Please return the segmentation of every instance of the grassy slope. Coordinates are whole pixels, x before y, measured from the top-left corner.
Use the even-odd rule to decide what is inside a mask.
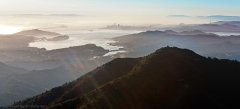
[[[239,102],[240,80],[238,79],[240,76],[240,63],[235,61],[213,59],[200,56],[189,50],[168,47],[160,49],[148,56],[137,59],[117,59],[81,77],[77,80],[61,87],[56,88],[51,91],[16,104],[33,104],[44,103],[37,100],[44,101],[48,103],[46,108],[61,109],[71,108],[88,109],[145,109],[149,109],[170,108],[168,109],[181,108],[232,108],[238,106]]]

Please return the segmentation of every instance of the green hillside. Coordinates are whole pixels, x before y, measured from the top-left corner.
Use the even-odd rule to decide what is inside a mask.
[[[55,88],[45,93],[16,103],[12,106],[25,105],[45,105],[47,109],[161,109],[159,108],[168,109],[184,109],[188,108],[191,109],[234,108],[238,107],[240,95],[239,93],[240,89],[240,63],[236,61],[224,60],[203,57],[187,49],[181,49],[174,47],[164,47],[149,55],[141,58],[133,59],[116,59],[82,76],[78,79],[74,81]]]

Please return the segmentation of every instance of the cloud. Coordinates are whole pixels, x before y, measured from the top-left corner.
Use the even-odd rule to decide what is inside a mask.
[[[183,15],[170,15],[167,17],[189,17],[191,16]]]
[[[81,16],[77,14],[50,14],[47,16],[67,16],[71,17],[76,16]]]
[[[209,18],[213,19],[226,20],[240,20],[240,16],[233,16],[219,15],[212,15],[208,16],[197,16],[200,18]]]
[[[41,14],[12,14],[9,16],[44,16]]]

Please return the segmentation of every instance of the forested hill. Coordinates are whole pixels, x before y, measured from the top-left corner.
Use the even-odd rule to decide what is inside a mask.
[[[239,103],[240,93],[240,63],[236,61],[225,60],[221,60],[213,58],[206,58],[199,55],[190,50],[173,47],[164,47],[149,55],[141,58],[131,59],[130,58],[124,59],[116,59],[82,76],[76,80],[58,87],[39,95],[16,103],[12,106],[46,105],[45,109],[161,109],[159,108],[168,109],[209,109],[215,108],[219,109],[232,108],[240,108]]]

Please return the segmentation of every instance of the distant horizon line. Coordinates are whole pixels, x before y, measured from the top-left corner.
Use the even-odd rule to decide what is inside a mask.
[[[239,20],[240,22],[240,15],[226,15],[216,14],[201,16],[202,15],[196,16],[181,14],[172,14],[165,16],[164,14],[163,17],[182,18],[187,18],[191,17],[200,18],[205,18],[216,19],[231,20]],[[49,14],[37,14],[27,13],[25,14],[0,14],[0,16],[56,16],[71,17],[82,17],[93,16],[97,17],[94,15],[85,15],[81,14],[69,13],[65,13],[59,14],[55,13]]]
[[[0,14],[0,16],[67,16],[71,17],[76,16],[85,16],[87,15],[73,14]]]
[[[183,17],[181,18],[186,17],[190,17],[205,18],[219,19],[230,20],[239,20],[240,22],[240,16],[235,15],[237,16],[229,15],[217,15],[219,14],[204,16],[192,16],[181,14],[177,14],[173,15],[169,15],[166,17],[174,17],[179,18]]]

